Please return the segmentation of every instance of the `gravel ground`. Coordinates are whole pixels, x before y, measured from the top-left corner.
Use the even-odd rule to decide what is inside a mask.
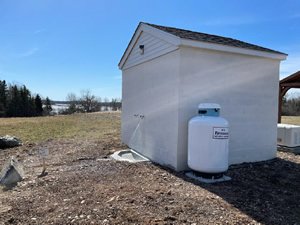
[[[0,166],[13,154],[23,163],[26,173],[26,178],[15,187],[9,190],[0,189],[0,224],[194,224],[300,224],[300,156],[280,151],[276,159],[262,163],[250,163],[231,167],[227,175],[231,177],[232,181],[211,185],[198,183],[185,177],[183,173],[177,173],[149,162],[133,164],[111,160],[108,156],[115,151],[123,148],[118,138],[110,137],[105,140],[99,141],[49,140],[39,144],[28,144],[17,148],[0,151]],[[41,147],[47,147],[50,152],[47,162],[48,175],[40,178],[38,176],[42,169],[41,161],[36,152]]]

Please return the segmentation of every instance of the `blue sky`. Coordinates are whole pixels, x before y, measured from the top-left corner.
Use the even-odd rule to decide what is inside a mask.
[[[48,96],[54,100],[65,100],[68,93],[72,92],[79,95],[81,90],[89,89],[96,95],[102,97],[121,97],[121,73],[117,65],[137,25],[141,21],[162,25],[171,26],[219,35],[230,37],[277,50],[287,53],[290,57],[281,65],[281,77],[286,76],[300,69],[300,0],[269,1],[253,0],[246,1],[234,0],[219,0],[214,1],[188,0],[184,1],[172,0],[133,1],[109,0],[105,1],[95,0],[0,0],[0,79],[4,79],[11,83],[24,84],[34,93],[39,93],[44,97]]]

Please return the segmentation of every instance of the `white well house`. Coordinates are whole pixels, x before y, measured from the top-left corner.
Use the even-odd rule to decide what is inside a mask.
[[[178,171],[187,170],[187,151],[188,123],[189,119],[196,115],[199,103],[213,102],[221,105],[221,116],[227,119],[230,125],[229,150],[229,164],[267,160],[276,157],[279,71],[280,62],[287,58],[286,54],[276,51],[233,39],[175,28],[161,26],[140,22],[118,66],[122,71],[122,141],[130,147],[153,161]]]

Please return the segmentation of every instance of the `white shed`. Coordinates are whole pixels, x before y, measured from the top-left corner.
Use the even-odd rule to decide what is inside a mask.
[[[130,147],[155,162],[172,168],[178,171],[187,169],[187,140],[188,120],[197,114],[197,104],[209,102],[221,104],[221,116],[227,119],[230,123],[229,164],[267,160],[276,157],[277,119],[277,115],[279,71],[280,61],[286,59],[286,54],[276,51],[230,38],[145,23],[140,23],[119,63],[119,67],[122,71],[122,141]]]

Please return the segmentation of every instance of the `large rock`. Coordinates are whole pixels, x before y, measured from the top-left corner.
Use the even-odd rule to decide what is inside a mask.
[[[22,145],[22,144],[21,140],[13,136],[5,135],[7,136],[4,136],[0,137],[0,149],[10,148]]]
[[[24,176],[24,172],[23,167],[13,156],[9,161],[4,167],[1,172],[0,177],[0,184],[3,185],[8,186],[8,187],[16,185],[18,182],[22,180]]]

